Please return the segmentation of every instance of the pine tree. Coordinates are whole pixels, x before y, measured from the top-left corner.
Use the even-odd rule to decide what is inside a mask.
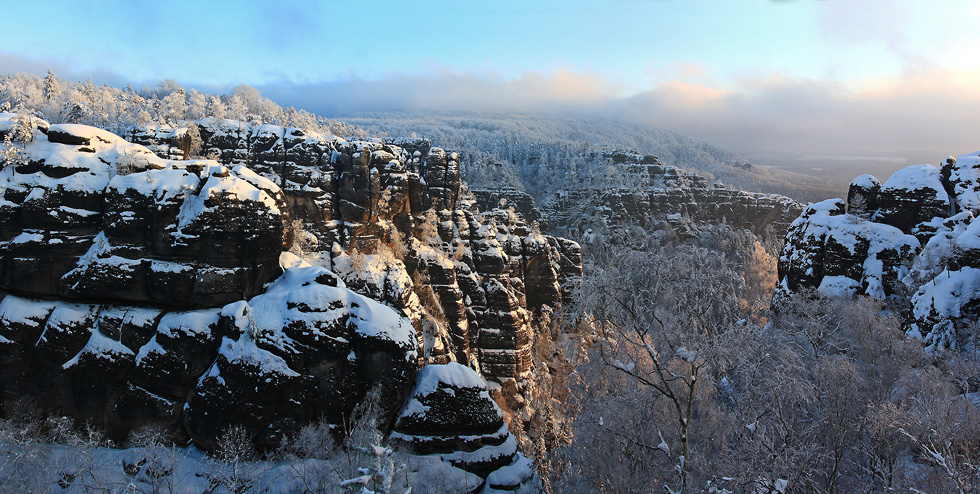
[[[45,100],[51,100],[58,96],[61,92],[57,78],[49,68],[47,72],[47,75],[44,79],[44,85],[43,92]]]

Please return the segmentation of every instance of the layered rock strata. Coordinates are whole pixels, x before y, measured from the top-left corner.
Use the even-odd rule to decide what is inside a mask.
[[[530,313],[545,304],[556,304],[566,300],[581,271],[581,256],[576,243],[543,235],[526,238],[527,228],[512,233],[472,207],[472,200],[461,193],[458,156],[423,139],[388,139],[351,142],[275,126],[250,126],[236,121],[207,119],[197,122],[202,140],[202,154],[213,156],[224,164],[243,163],[283,189],[291,217],[315,237],[321,264],[342,272],[349,286],[406,311],[421,332],[423,321],[422,309],[400,290],[396,296],[379,279],[417,279],[433,289],[435,307],[429,307],[425,314],[439,314],[447,335],[439,340],[444,349],[436,352],[458,362],[474,362],[489,376],[499,379],[519,377],[530,371]],[[165,157],[181,153],[182,130],[134,129],[129,137]],[[353,253],[373,255],[381,244],[391,249],[397,262],[384,261],[386,275],[336,268],[336,259]]]
[[[279,276],[278,257],[284,246],[290,242],[285,197],[276,185],[243,167],[227,168],[212,161],[176,162],[161,160],[140,146],[132,145],[105,131],[77,125],[51,125],[46,135],[38,132],[34,142],[22,149],[20,161],[4,168],[0,188],[0,286],[9,292],[82,301],[109,298],[124,302],[203,307],[215,306],[258,294],[262,286]]]
[[[514,208],[515,212],[519,214],[527,221],[540,221],[543,219],[540,211],[535,205],[533,197],[512,187],[500,187],[502,188],[492,189],[480,188],[482,189],[471,188],[470,191],[475,197],[479,210],[488,211],[499,208],[504,209]]]
[[[30,142],[8,154],[0,177],[0,407],[28,398],[46,411],[96,425],[118,441],[143,424],[161,425],[178,439],[212,450],[229,427],[242,426],[261,448],[276,448],[284,437],[316,419],[342,425],[370,389],[381,388],[383,424],[398,415],[402,435],[442,427],[442,446],[427,452],[487,478],[484,491],[516,489],[534,478],[529,461],[520,454],[481,377],[458,361],[479,369],[488,378],[507,381],[530,371],[533,311],[566,302],[582,267],[578,243],[538,233],[508,209],[480,213],[460,187],[458,157],[421,140],[347,141],[308,135],[294,129],[208,120],[200,123],[205,152],[216,160],[173,160],[189,149],[188,136],[159,126],[133,130],[129,136],[152,147],[153,151],[98,129],[74,125],[38,125]],[[425,418],[411,413],[416,402],[440,412]],[[0,134],[10,131],[11,114],[1,114]],[[420,380],[413,379],[419,367],[428,363]],[[414,384],[408,408],[400,409]]]
[[[503,419],[503,413],[490,396],[485,383],[473,370],[458,364],[451,363],[444,365],[430,365],[419,372],[415,387],[397,418],[390,437],[393,442],[407,447],[416,454],[437,456],[462,469],[476,473],[487,480],[487,489],[511,491],[534,481],[534,473],[530,463],[517,449],[516,440],[510,433]]]
[[[859,294],[891,300],[906,312],[905,328],[908,335],[922,340],[931,348],[972,348],[977,336],[975,321],[980,312],[980,227],[973,219],[980,209],[980,155],[965,155],[957,158],[949,157],[941,166],[917,165],[900,170],[882,184],[871,175],[863,175],[852,181],[847,201],[831,200],[809,206],[790,227],[778,268],[780,283],[774,302],[777,307],[781,296],[808,288],[815,288],[826,294],[844,296]]]
[[[619,170],[626,185],[591,187],[565,187],[541,206],[545,221],[555,230],[565,232],[573,238],[589,238],[589,234],[601,230],[614,229],[617,225],[632,224],[649,230],[659,224],[669,226],[683,233],[688,222],[699,223],[725,222],[737,228],[747,229],[755,233],[782,236],[790,223],[802,210],[802,205],[783,195],[745,192],[718,184],[708,184],[706,179],[698,174],[660,163],[655,157],[631,155],[632,159],[610,159]]]
[[[0,234],[0,396],[4,407],[23,399],[33,399],[43,410],[99,425],[118,441],[141,424],[162,424],[176,436],[210,449],[228,426],[243,425],[263,447],[273,447],[287,433],[318,417],[340,425],[371,386],[381,386],[389,398],[386,411],[392,415],[411,385],[418,362],[418,339],[410,321],[393,309],[347,290],[338,276],[323,268],[294,268],[283,273],[279,257],[292,238],[286,198],[277,185],[242,166],[226,167],[213,161],[168,161],[106,132],[82,125],[41,126],[0,172],[2,230]]]
[[[243,425],[261,447],[276,448],[283,437],[318,418],[341,425],[370,388],[380,385],[388,398],[406,395],[417,366],[417,341],[411,323],[391,309],[345,289],[342,282],[323,268],[289,269],[265,294],[217,308],[183,311],[114,304],[82,304],[25,298],[9,294],[0,301],[0,374],[3,405],[30,398],[44,410],[98,425],[117,441],[125,440],[128,432],[148,423],[163,426],[178,439],[190,439],[205,450],[214,448],[220,435],[231,426]],[[396,412],[397,398],[385,404],[388,414]]]

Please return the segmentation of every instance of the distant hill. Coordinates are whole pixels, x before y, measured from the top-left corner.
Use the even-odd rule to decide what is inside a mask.
[[[784,194],[800,201],[814,201],[841,195],[843,188],[835,186],[816,176],[755,165],[737,153],[664,129],[585,116],[551,116],[520,114],[485,114],[461,112],[378,112],[336,115],[331,117],[363,129],[373,135],[424,137],[459,151],[470,166],[463,168],[464,179],[474,187],[483,187],[508,185],[525,190],[537,198],[550,192],[548,181],[554,174],[543,172],[542,167],[549,168],[589,165],[588,155],[616,149],[654,155],[664,163],[695,171],[709,179],[750,191]]]
[[[604,176],[605,161],[592,159],[607,151],[616,150],[656,156],[662,163],[695,171],[712,183],[717,181],[751,192],[779,193],[807,203],[841,195],[846,184],[834,187],[822,176],[807,175],[769,166],[757,166],[738,154],[668,130],[588,116],[508,114],[482,114],[470,112],[384,112],[336,115],[325,118],[300,109],[283,107],[262,96],[257,89],[242,84],[226,95],[207,94],[184,88],[172,80],[163,81],[155,88],[118,88],[66,81],[51,74],[44,78],[29,74],[15,74],[0,77],[0,109],[33,113],[51,123],[77,123],[99,127],[124,136],[130,128],[154,122],[180,128],[180,122],[208,117],[219,119],[228,118],[255,124],[274,124],[320,134],[362,138],[366,136],[423,137],[460,152],[463,178],[475,187],[511,186],[540,199],[563,187],[563,181]]]

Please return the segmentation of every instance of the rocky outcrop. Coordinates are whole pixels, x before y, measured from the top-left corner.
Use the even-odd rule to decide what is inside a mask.
[[[290,269],[263,294],[219,308],[184,311],[111,304],[83,304],[42,300],[7,295],[0,303],[0,376],[4,404],[31,398],[44,409],[103,427],[115,440],[124,440],[128,432],[144,424],[163,424],[178,438],[192,439],[201,447],[212,449],[221,433],[233,425],[244,425],[262,447],[275,448],[283,436],[318,418],[341,425],[370,387],[378,385],[392,398],[407,394],[417,366],[418,343],[411,323],[392,309],[349,291],[330,271],[313,267]],[[400,400],[394,399],[385,404],[392,415]]]
[[[923,340],[931,349],[971,347],[976,336],[975,320],[980,314],[980,296],[976,295],[980,282],[980,227],[973,221],[980,208],[980,158],[976,154],[947,159],[941,167],[918,165],[899,170],[882,185],[871,175],[863,175],[852,182],[847,201],[831,200],[809,206],[790,227],[779,266],[780,283],[774,302],[777,308],[781,296],[808,288],[815,288],[828,295],[849,296],[860,294],[891,300],[907,313],[905,328],[908,335]]]
[[[159,159],[140,146],[132,145],[105,131],[78,125],[51,125],[47,135],[38,132],[34,141],[23,150],[24,161],[6,169],[4,180],[0,181],[0,286],[3,290],[28,296],[56,297],[65,300],[133,303],[188,307],[212,307],[258,294],[262,286],[279,276],[278,255],[290,242],[285,197],[276,185],[243,167],[227,168],[212,161],[176,162]]]
[[[826,293],[860,293],[883,299],[903,292],[902,278],[919,247],[917,239],[892,226],[873,222],[845,212],[845,203],[839,199],[832,199],[808,206],[797,220],[792,223],[786,236],[786,244],[779,260],[778,270],[782,284],[782,293],[790,293],[806,287],[817,288]]]
[[[452,363],[445,365],[430,365],[419,372],[414,389],[392,428],[391,440],[408,448],[417,454],[438,456],[456,466],[486,478],[490,489],[513,490],[534,480],[534,474],[529,461],[518,452],[516,443],[503,419],[503,413],[490,396],[485,383],[474,371],[459,364]]]
[[[847,201],[847,213],[858,216],[864,219],[871,219],[872,215],[879,209],[878,204],[878,195],[881,189],[881,184],[874,176],[866,174],[853,179],[849,187]]]
[[[755,233],[782,236],[790,223],[802,210],[802,206],[791,199],[780,195],[745,192],[718,184],[709,185],[706,179],[698,174],[660,163],[656,158],[619,153],[609,159],[618,169],[624,184],[612,186],[565,187],[541,206],[545,220],[552,229],[566,233],[573,238],[589,238],[599,232],[614,229],[619,225],[630,224],[646,229],[668,226],[683,233],[686,223],[711,223],[724,222],[735,227],[747,229]]]
[[[428,140],[404,138],[350,142],[270,125],[251,127],[236,121],[207,119],[198,122],[202,139],[202,154],[216,156],[224,164],[243,163],[280,187],[285,195],[291,217],[315,236],[322,265],[342,273],[349,286],[407,312],[421,333],[425,317],[438,315],[447,333],[427,340],[443,347],[436,355],[479,364],[486,374],[500,379],[524,376],[530,368],[530,314],[544,305],[566,302],[581,271],[581,254],[575,242],[542,235],[529,237],[529,229],[522,219],[516,229],[496,218],[507,211],[479,214],[461,191],[458,154],[432,146]],[[162,156],[178,155],[181,130],[173,130],[168,134],[155,127],[132,130],[130,137]],[[390,294],[382,280],[422,279],[435,293],[434,307],[426,311],[407,296]],[[349,252],[372,256],[379,246],[396,253],[394,262],[384,261],[383,276],[365,270],[345,269]],[[404,286],[402,281],[388,287]]]
[[[877,195],[877,209],[873,219],[877,222],[894,226],[906,233],[914,234],[924,243],[935,230],[922,223],[928,223],[934,218],[946,218],[952,213],[950,199],[941,180],[940,168],[930,165],[917,165],[902,169],[894,173],[881,187]]]
[[[530,222],[542,220],[542,215],[539,209],[535,205],[533,197],[512,187],[503,187],[494,189],[482,189],[471,188],[470,191],[474,196],[479,210],[488,211],[500,208],[505,209],[514,208],[515,212],[521,215],[525,220]]]
[[[186,395],[184,422],[197,443],[205,447],[213,446],[217,438],[214,431],[222,431],[235,424],[241,424],[257,436],[264,446],[275,447],[284,435],[316,418],[341,425],[372,386],[379,386],[386,415],[392,416],[411,385],[418,364],[418,339],[410,322],[391,308],[347,290],[337,277],[321,267],[298,267],[290,269],[262,295],[226,306],[221,310],[219,322],[226,328],[217,344],[217,355]]]
[[[158,126],[132,130],[129,136],[148,148],[97,129],[75,125],[42,126],[0,175],[0,407],[30,398],[44,410],[96,425],[118,441],[143,424],[163,425],[176,438],[212,450],[229,427],[243,426],[260,448],[276,448],[284,437],[315,420],[344,425],[370,389],[379,389],[386,427],[398,415],[404,435],[441,428],[442,446],[430,451],[488,479],[484,491],[513,490],[532,479],[530,462],[520,454],[481,377],[453,360],[481,370],[483,377],[513,384],[530,372],[534,315],[567,301],[582,270],[578,243],[541,234],[509,209],[480,213],[460,183],[458,156],[420,139],[345,141],[274,126],[207,120],[200,122],[203,151],[215,160],[175,160],[189,150],[188,134]],[[411,398],[439,411],[430,418],[411,417],[401,408],[415,383]],[[437,377],[414,380],[418,368],[426,375]]]

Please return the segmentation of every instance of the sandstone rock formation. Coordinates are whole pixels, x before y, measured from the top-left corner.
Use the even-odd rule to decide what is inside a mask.
[[[909,264],[919,248],[917,239],[892,226],[873,222],[845,212],[845,203],[839,199],[831,199],[808,206],[797,220],[792,223],[786,236],[786,245],[779,261],[778,268],[784,292],[793,292],[805,287],[812,287],[827,292],[870,295],[880,299],[903,292],[902,280]]]
[[[45,410],[100,425],[116,440],[142,424],[162,424],[176,436],[210,450],[229,426],[244,426],[260,447],[275,447],[284,436],[317,418],[341,425],[369,389],[380,386],[388,419],[398,412],[421,364],[457,361],[480,369],[486,378],[506,381],[524,376],[530,370],[531,322],[537,309],[565,302],[582,267],[578,243],[538,233],[507,209],[481,213],[461,190],[458,157],[419,139],[346,141],[273,126],[249,126],[236,121],[200,121],[205,153],[218,160],[174,160],[184,155],[182,132],[160,126],[132,129],[128,136],[150,147],[129,143],[110,133],[78,125],[39,125],[30,141],[0,173],[0,406],[31,397]],[[504,486],[528,465],[514,450],[481,464],[460,451],[475,470]],[[482,418],[458,416],[460,426],[472,431]],[[9,114],[0,114],[0,134],[8,128]],[[501,421],[491,433],[511,437]]]
[[[447,334],[430,340],[445,348],[435,353],[454,360],[478,362],[485,375],[500,379],[520,377],[530,370],[530,314],[542,305],[562,303],[570,294],[576,278],[581,276],[581,254],[576,243],[544,235],[528,237],[530,230],[520,219],[504,218],[505,211],[480,214],[472,199],[461,193],[458,154],[435,147],[426,139],[388,139],[350,142],[270,125],[253,127],[237,121],[206,119],[197,122],[203,142],[202,153],[227,164],[242,163],[282,188],[292,218],[315,237],[322,265],[341,273],[349,286],[407,312],[420,331],[423,321],[422,307],[400,288],[406,279],[421,278],[435,291],[435,305],[426,314],[441,313]],[[133,129],[129,137],[162,156],[179,156],[181,130]],[[380,244],[398,251],[405,245],[408,251],[397,254],[395,262],[381,261],[383,276],[371,271],[344,268],[348,253],[373,255]],[[382,279],[401,280],[386,286]],[[392,288],[401,295],[388,293]]]
[[[533,197],[512,187],[502,187],[497,189],[475,188],[471,188],[470,191],[475,197],[478,207],[482,210],[487,211],[499,208],[505,209],[514,208],[525,220],[530,222],[543,220],[542,215],[539,209],[535,205]]]
[[[516,442],[503,420],[503,413],[490,397],[484,382],[473,370],[458,364],[450,363],[445,365],[431,365],[419,371],[415,388],[396,420],[390,437],[394,442],[404,445],[417,454],[436,455],[456,466],[487,478],[490,489],[515,490],[522,484],[532,482],[534,474],[529,462],[517,450]]]
[[[789,224],[802,210],[802,206],[789,198],[780,195],[745,192],[717,184],[708,184],[706,179],[698,174],[660,163],[655,157],[613,152],[607,159],[619,169],[625,183],[618,186],[569,186],[541,206],[544,218],[551,229],[568,234],[571,238],[587,238],[589,233],[627,223],[650,229],[663,222],[682,233],[686,222],[713,223],[724,221],[737,228],[747,229],[757,234],[783,235]]]
[[[54,125],[23,150],[24,161],[4,170],[5,176],[0,183],[0,240],[2,244],[0,279],[6,291],[71,300],[109,300],[189,307],[211,307],[252,296],[279,275],[278,254],[290,243],[285,197],[276,185],[241,166],[230,169],[213,162],[171,162],[159,159],[140,146],[132,145],[105,131],[77,125]]]
[[[949,157],[942,166],[918,165],[899,170],[882,185],[871,175],[858,176],[851,184],[846,209],[843,200],[831,200],[811,205],[790,226],[778,268],[780,281],[774,302],[777,308],[780,296],[814,287],[825,294],[844,296],[862,294],[892,301],[906,312],[905,328],[908,335],[922,340],[931,348],[961,348],[973,346],[977,331],[975,321],[980,312],[980,227],[973,220],[980,210],[980,155],[965,155],[957,158]]]
[[[100,425],[117,441],[141,424],[158,423],[206,448],[213,447],[218,436],[231,425],[244,425],[261,446],[274,447],[283,435],[318,417],[340,424],[370,387],[380,385],[391,399],[387,412],[392,415],[412,382],[418,362],[418,340],[412,324],[394,309],[347,290],[338,277],[324,268],[296,268],[283,272],[278,259],[291,239],[286,198],[277,185],[242,166],[228,168],[212,161],[168,161],[106,132],[78,125],[55,125],[39,128],[17,162],[4,166],[0,186],[3,227],[0,238],[0,296],[0,391],[3,405],[31,398],[45,410]]]

